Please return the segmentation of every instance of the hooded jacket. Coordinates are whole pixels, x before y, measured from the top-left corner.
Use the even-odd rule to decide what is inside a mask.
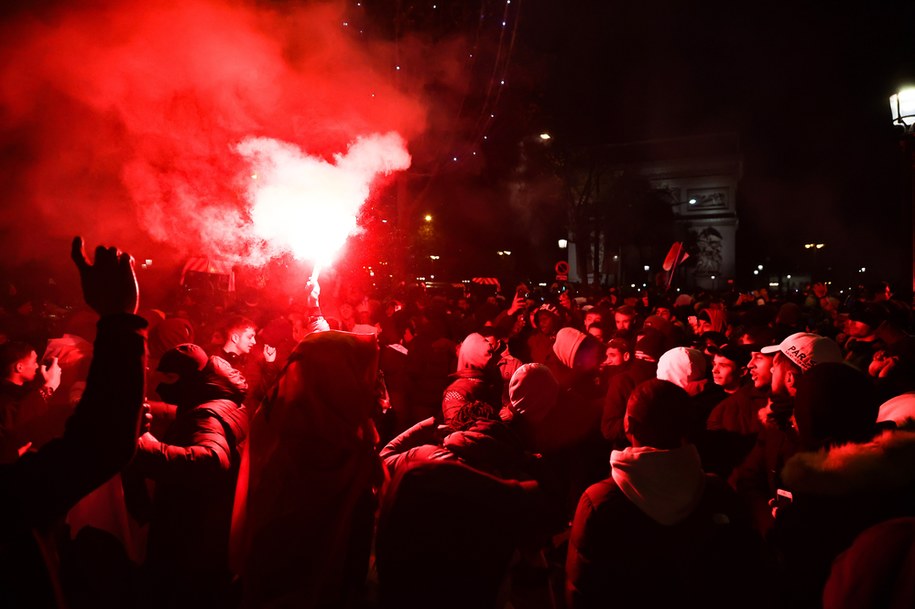
[[[240,450],[248,433],[248,414],[240,405],[245,397],[245,380],[221,358],[211,357],[199,375],[179,380],[174,394],[178,401],[176,418],[160,441],[142,441],[131,467],[131,472],[155,481],[147,556],[147,564],[163,573],[176,572],[228,572],[228,543],[236,480],[240,463]]]
[[[752,578],[758,577],[758,547],[739,499],[720,479],[703,473],[695,447],[689,445],[673,450],[634,448],[613,452],[611,477],[589,487],[581,497],[573,521],[566,566],[566,598],[569,609],[612,606],[651,607],[693,606],[708,607],[758,606],[759,599],[747,594],[746,590],[754,589]]]
[[[326,330],[308,335],[296,347],[272,391],[252,419],[251,432],[239,479],[233,526],[233,561],[245,584],[243,606],[310,607],[343,605],[345,596],[357,590],[366,572],[372,526],[374,493],[380,484],[382,473],[376,449],[378,437],[372,418],[379,408],[377,388],[378,348],[376,336]]]
[[[794,494],[793,503],[778,510],[772,538],[780,552],[784,567],[785,592],[789,607],[819,607],[821,593],[833,560],[852,543],[856,536],[870,526],[891,518],[915,515],[915,430],[886,431],[868,443],[849,444],[813,452],[799,452],[786,462],[782,472],[783,485]]]
[[[493,360],[492,346],[486,338],[476,332],[467,336],[461,344],[458,356],[457,370],[454,375],[455,379],[444,391],[442,399],[442,411],[444,422],[447,424],[464,404],[474,401],[483,401],[491,405],[497,412],[501,407],[501,377]]]

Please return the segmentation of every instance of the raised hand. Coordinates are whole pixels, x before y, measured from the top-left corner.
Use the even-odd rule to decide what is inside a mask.
[[[134,259],[128,254],[120,251],[114,247],[107,248],[100,246],[96,247],[94,264],[90,264],[85,253],[85,247],[82,237],[78,236],[72,242],[71,255],[80,273],[82,289],[86,303],[100,315],[123,313],[136,313],[138,307],[139,293],[134,267]]]
[[[59,365],[57,357],[51,357],[49,363],[42,363],[39,367],[39,372],[44,382],[44,386],[49,388],[52,391],[56,391],[60,384],[62,371]]]

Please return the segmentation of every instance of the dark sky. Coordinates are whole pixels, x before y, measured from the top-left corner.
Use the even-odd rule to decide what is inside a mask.
[[[898,2],[853,6],[817,3],[651,2],[626,3],[586,1],[564,3],[526,2],[525,41],[552,61],[544,87],[543,104],[558,136],[584,143],[620,142],[732,131],[739,135],[745,164],[740,196],[740,253],[745,268],[755,257],[790,258],[805,241],[827,242],[824,259],[838,268],[884,263],[891,275],[899,273],[891,260],[906,252],[892,247],[910,234],[900,230],[899,158],[895,133],[890,122],[887,98],[902,82],[915,83],[915,45],[910,28],[915,12],[912,3]]]

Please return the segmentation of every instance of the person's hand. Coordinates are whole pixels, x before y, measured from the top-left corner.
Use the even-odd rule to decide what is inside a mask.
[[[276,359],[276,355],[277,351],[275,347],[265,344],[263,350],[264,358],[267,363],[273,363]]]
[[[523,293],[516,292],[514,298],[510,307],[508,310],[508,315],[513,315],[523,310],[526,306],[527,302],[525,298]]]
[[[78,236],[72,241],[71,256],[80,273],[81,285],[86,303],[101,316],[122,313],[136,314],[138,308],[139,292],[134,267],[134,260],[128,253],[120,252],[117,248],[98,246],[95,251],[95,261],[91,265],[87,258],[82,237]]]
[[[61,380],[61,369],[58,363],[58,357],[51,357],[49,365],[42,363],[39,367],[39,372],[44,381],[44,387],[48,388],[51,392],[56,391],[60,384]]]
[[[148,431],[146,431],[138,438],[137,447],[137,451],[148,452],[152,452],[160,442]]]
[[[140,433],[143,434],[149,433],[150,431],[153,419],[152,408],[149,402],[144,402],[142,410],[143,413],[141,421]]]
[[[772,412],[771,404],[767,403],[767,405],[761,408],[757,412],[757,417],[763,427],[767,425],[769,418],[773,411]]]
[[[307,300],[307,306],[315,308],[319,308],[320,285],[317,279],[313,275],[306,284]]]

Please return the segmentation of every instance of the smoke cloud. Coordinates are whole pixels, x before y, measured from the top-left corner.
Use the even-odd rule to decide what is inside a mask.
[[[258,240],[277,236],[252,222],[264,216],[264,191],[251,190],[254,172],[264,181],[286,171],[311,170],[298,176],[295,188],[304,188],[309,175],[320,175],[327,184],[335,169],[362,179],[351,187],[364,200],[375,174],[403,169],[410,163],[404,142],[424,132],[426,110],[416,88],[392,78],[392,50],[382,43],[363,40],[347,26],[342,2],[270,5],[202,0],[123,3],[112,0],[75,8],[64,5],[18,15],[0,26],[0,174],[6,203],[0,212],[1,255],[13,260],[42,255],[42,243],[83,233],[90,244],[114,242],[139,257],[201,253],[247,262],[261,261],[273,251]],[[286,228],[306,230],[305,218],[288,209]],[[294,165],[268,159],[271,151]]]

